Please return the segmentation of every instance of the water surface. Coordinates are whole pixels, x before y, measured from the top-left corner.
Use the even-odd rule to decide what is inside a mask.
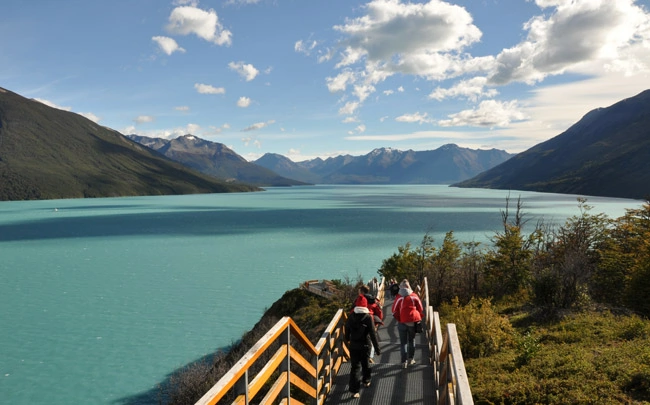
[[[506,191],[422,186],[327,186],[274,188],[258,193],[9,202],[0,203],[0,402],[10,404],[104,404],[147,403],[150,392],[174,370],[236,340],[258,320],[267,307],[302,281],[309,279],[373,277],[383,261],[408,241],[418,245],[426,231],[431,233],[438,244],[449,229],[462,241],[486,241],[500,226],[500,212],[505,206]],[[511,192],[511,207],[521,196],[529,219],[544,217],[547,222],[563,222],[567,217],[578,214],[576,196],[527,192]],[[641,201],[589,197],[595,211],[618,217],[628,208],[639,208]]]

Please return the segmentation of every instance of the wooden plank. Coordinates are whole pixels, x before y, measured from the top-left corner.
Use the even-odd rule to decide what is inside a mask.
[[[194,404],[197,405],[214,405],[226,394],[245,373],[248,369],[261,355],[284,331],[289,325],[290,317],[284,317],[279,321],[253,346],[249,350],[208,392]]]
[[[265,404],[271,405],[282,391],[284,388],[288,380],[287,372],[282,372],[271,388],[260,402],[260,405],[267,405]]]
[[[317,349],[314,347],[308,337],[307,337],[293,320],[293,319],[289,318],[288,324],[289,323],[291,335],[297,339],[301,344],[305,348],[313,355],[317,355],[318,353]]]
[[[291,359],[295,361],[299,365],[306,371],[314,378],[316,378],[316,371],[309,361],[308,361],[292,346],[289,347],[290,355]]]
[[[282,345],[249,384],[249,399],[254,398],[260,390],[267,382],[274,372],[277,371],[279,366],[286,357],[287,348],[285,347],[288,345]]]
[[[469,380],[465,368],[455,324],[447,324],[447,331],[449,338],[450,353],[452,354],[453,362],[452,367],[456,382],[456,387],[455,394],[458,398],[459,403],[463,405],[473,405],[473,400],[469,383]]]
[[[292,384],[299,388],[308,395],[313,398],[316,398],[316,389],[307,383],[295,374],[294,373],[290,373],[290,375],[289,379]]]
[[[317,353],[321,353],[325,344],[326,344],[328,340],[330,335],[337,327],[339,320],[343,317],[344,313],[343,309],[339,309],[333,318],[328,325],[325,331],[322,336],[319,340],[315,348]]]

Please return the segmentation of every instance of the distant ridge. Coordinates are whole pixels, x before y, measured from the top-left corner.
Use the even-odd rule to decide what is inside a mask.
[[[127,137],[160,153],[165,156],[190,168],[229,182],[238,182],[252,184],[259,186],[281,186],[304,185],[303,182],[281,176],[269,169],[247,161],[228,147],[220,143],[208,141],[192,135],[189,134],[172,139],[153,138],[135,135],[127,135]]]
[[[472,178],[454,185],[460,187],[471,187],[524,190],[641,199],[650,197],[650,89],[637,95],[621,101],[609,107],[596,109],[588,113],[579,121],[564,132],[519,154],[513,158],[491,169]]]
[[[284,176],[315,183],[332,184],[449,184],[466,179],[495,166],[514,156],[502,150],[474,150],[460,147],[454,144],[447,144],[435,150],[425,151],[402,151],[390,148],[378,148],[363,156],[344,155],[326,159],[317,159],[295,163],[283,156],[275,154],[267,154],[254,162]]]
[[[50,107],[37,101],[28,99],[0,87],[0,200],[18,200],[153,195],[207,193],[258,190],[248,185],[231,185],[187,168],[164,157],[126,138],[118,132],[99,125],[80,115]]]

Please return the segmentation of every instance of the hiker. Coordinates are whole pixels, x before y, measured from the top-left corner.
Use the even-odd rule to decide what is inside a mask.
[[[378,293],[379,286],[378,281],[376,277],[372,277],[374,278],[368,282],[369,291],[371,295],[376,296]]]
[[[345,334],[345,338],[348,344],[350,355],[351,369],[348,389],[352,393],[354,398],[359,398],[360,382],[358,375],[359,367],[361,367],[362,382],[365,387],[369,387],[371,379],[371,372],[368,355],[369,351],[368,345],[371,344],[378,355],[381,354],[374,325],[373,319],[368,308],[364,306],[357,306],[349,316],[346,323]]]
[[[365,296],[367,294],[369,294],[369,288],[365,285],[361,285],[358,289],[358,295],[355,299],[352,310],[349,312],[353,312],[355,307],[359,306],[360,307],[367,307],[368,305],[367,300]]]
[[[366,294],[365,296],[368,303],[367,308],[368,308],[373,319],[375,332],[377,332],[379,326],[384,324],[383,321],[383,312],[381,307],[378,303],[375,296],[370,294]],[[369,344],[369,362],[374,364],[374,356],[375,352],[372,344]]]
[[[416,332],[414,323],[422,321],[423,307],[421,301],[411,288],[408,280],[404,279],[400,284],[400,289],[392,307],[392,314],[398,322],[397,326],[400,340],[400,351],[402,367],[407,368],[409,364],[416,364],[414,359],[415,347],[414,341]]]
[[[400,288],[398,283],[393,279],[391,279],[391,283],[390,284],[389,289],[391,296],[391,298],[396,298],[397,294],[398,296],[399,290]]]

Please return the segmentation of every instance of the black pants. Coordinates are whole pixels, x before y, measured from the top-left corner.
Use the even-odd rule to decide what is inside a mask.
[[[364,384],[370,382],[371,376],[371,371],[368,360],[368,348],[364,348],[360,349],[350,349],[350,355],[351,367],[349,385],[349,391],[356,394],[360,389],[360,381],[358,377],[359,366],[362,370],[362,379]]]

